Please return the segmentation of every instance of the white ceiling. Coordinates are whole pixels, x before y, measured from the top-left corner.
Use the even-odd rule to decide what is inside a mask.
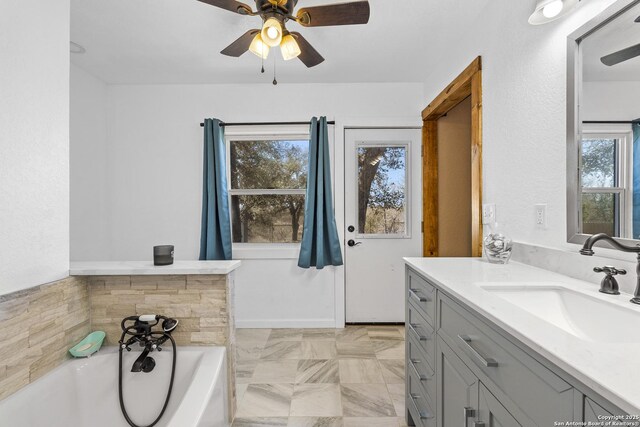
[[[640,14],[640,5],[637,5],[583,40],[583,75],[584,81],[640,81],[640,56],[610,67],[601,63],[600,58],[636,44],[640,43],[640,23],[633,22]]]
[[[193,0],[71,0],[71,39],[86,48],[86,54],[72,56],[72,62],[108,83],[133,84],[176,83],[264,83],[273,80],[273,58],[277,57],[278,79],[282,83],[389,82],[423,82],[427,65],[427,38],[434,35],[433,27],[444,27],[443,16],[456,16],[456,28],[464,28],[464,20],[475,17],[474,9],[481,8],[487,1],[459,2],[420,0],[371,0],[371,18],[369,24],[352,26],[305,28],[294,22],[287,23],[290,30],[298,30],[326,58],[325,62],[309,70],[298,60],[283,62],[278,49],[272,52],[265,66],[267,73],[260,75],[260,59],[248,52],[239,58],[226,57],[218,53],[250,28],[258,28],[261,22],[259,17],[246,17]],[[298,7],[340,2],[347,0],[300,0]],[[248,4],[254,5],[253,0],[243,0]],[[445,9],[457,14],[445,14]]]

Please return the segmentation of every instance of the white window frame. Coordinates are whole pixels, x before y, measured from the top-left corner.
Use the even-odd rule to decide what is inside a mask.
[[[631,125],[621,124],[585,124],[582,129],[579,147],[579,175],[578,197],[579,203],[578,208],[579,228],[578,232],[582,233],[583,222],[582,213],[582,193],[605,193],[618,194],[620,202],[618,221],[620,225],[620,238],[632,239],[633,217],[631,210],[633,206],[633,156],[632,152],[633,146],[633,130]],[[617,155],[618,181],[616,187],[591,187],[585,188],[582,184],[582,141],[586,139],[615,139],[618,143]]]
[[[403,233],[387,234],[374,234],[360,233],[360,230],[356,230],[356,238],[360,240],[365,239],[411,239],[411,204],[410,200],[411,194],[410,182],[411,172],[411,160],[410,143],[406,142],[366,141],[356,141],[355,146],[356,153],[355,158],[356,165],[355,169],[357,176],[359,166],[359,161],[357,153],[359,148],[405,148],[405,204],[404,208],[405,224],[405,228]],[[356,175],[354,193],[356,198],[359,198],[359,191],[358,178]],[[353,224],[358,224],[357,209],[355,211],[356,217]]]
[[[257,125],[255,126],[246,126],[230,127],[225,130],[226,160],[228,194],[229,198],[229,204],[231,208],[231,197],[235,195],[271,195],[306,194],[306,189],[231,189],[230,141],[263,141],[294,140],[310,140],[309,126],[293,125],[275,125],[263,126]],[[297,257],[301,243],[239,243],[233,242],[234,258],[241,259],[264,258],[279,259],[284,258],[288,259]],[[302,236],[302,226],[300,232]]]

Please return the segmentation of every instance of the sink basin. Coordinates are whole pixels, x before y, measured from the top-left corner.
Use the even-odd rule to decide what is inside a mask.
[[[640,310],[622,306],[605,300],[608,296],[603,295],[603,299],[564,287],[558,284],[528,284],[511,285],[486,283],[477,283],[481,288],[502,299],[521,308],[547,322],[583,340],[598,342],[619,343],[640,343]]]

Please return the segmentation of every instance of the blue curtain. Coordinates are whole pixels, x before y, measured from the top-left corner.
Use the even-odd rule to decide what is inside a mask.
[[[633,236],[634,239],[640,239],[640,123],[632,123],[633,133],[633,180]]]
[[[200,252],[199,260],[230,260],[232,256],[232,244],[226,173],[226,162],[224,132],[218,119],[206,119],[204,123],[204,151],[203,182],[202,214]]]
[[[338,235],[333,204],[328,139],[328,129],[326,117],[316,118],[314,117],[311,122],[310,135],[309,166],[306,195],[303,233],[298,264],[301,268],[315,267],[321,269],[328,265],[338,266],[343,264],[340,241]]]

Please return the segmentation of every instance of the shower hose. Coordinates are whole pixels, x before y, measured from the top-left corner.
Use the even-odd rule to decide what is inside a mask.
[[[169,332],[150,332],[151,336],[156,335],[166,339],[168,338],[171,342],[173,350],[171,374],[169,386],[163,407],[155,420],[146,426],[141,426],[134,423],[129,416],[124,403],[122,385],[122,370],[123,352],[124,348],[121,344],[119,351],[119,379],[118,383],[119,395],[119,400],[122,413],[128,424],[132,427],[152,427],[156,425],[162,417],[168,405],[172,390],[174,381],[176,362],[176,344],[174,339]],[[135,327],[124,328],[120,341],[124,343],[124,339],[127,334],[134,335],[143,335],[130,332]]]

